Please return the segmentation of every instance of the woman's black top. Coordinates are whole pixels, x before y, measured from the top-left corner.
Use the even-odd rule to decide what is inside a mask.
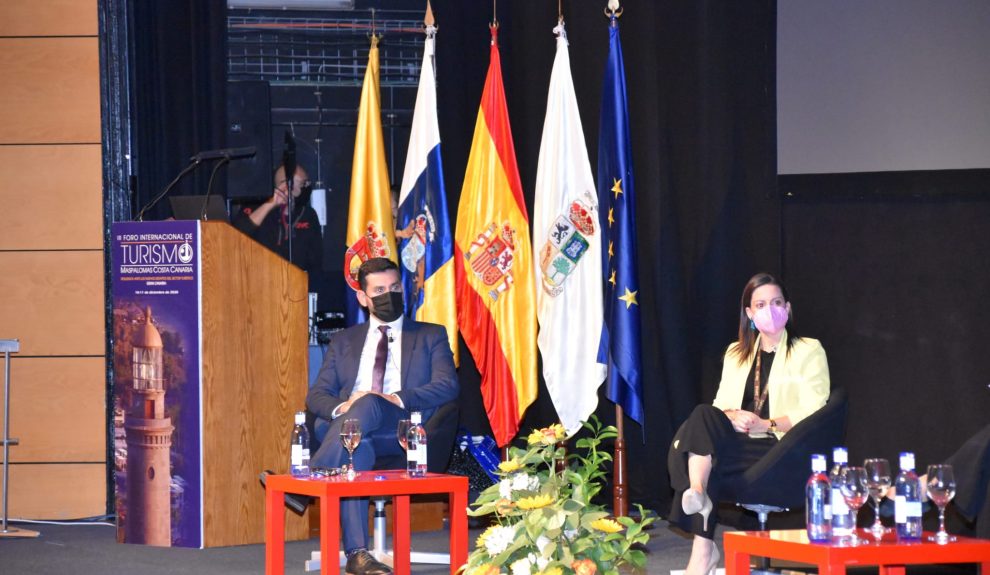
[[[756,362],[754,358],[744,390],[741,409],[755,413],[760,417],[764,419],[769,418],[769,395],[758,414],[754,410],[755,404],[753,383],[755,374]],[[770,383],[769,376],[775,355],[775,351],[767,352],[760,349],[761,377],[761,395],[763,390]]]

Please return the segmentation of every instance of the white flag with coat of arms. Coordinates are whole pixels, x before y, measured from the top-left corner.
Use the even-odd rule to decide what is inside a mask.
[[[597,390],[605,378],[607,366],[597,362],[600,335],[603,320],[601,238],[596,187],[589,160],[570,70],[568,45],[562,21],[554,30],[557,35],[556,55],[551,76],[546,115],[538,163],[535,191],[533,233],[539,328],[538,343],[542,357],[544,378],[559,418],[569,437],[576,432],[597,407]]]

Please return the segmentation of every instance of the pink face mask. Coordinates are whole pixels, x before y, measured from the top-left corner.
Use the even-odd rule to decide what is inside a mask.
[[[765,333],[775,334],[780,332],[785,326],[789,318],[787,308],[782,306],[769,305],[755,311],[753,317],[753,321],[759,331]]]

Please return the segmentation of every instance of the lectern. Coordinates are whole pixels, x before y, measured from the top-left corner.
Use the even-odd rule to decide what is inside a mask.
[[[295,412],[303,409],[307,389],[308,301],[307,274],[222,221],[119,222],[112,227],[114,416],[114,454],[118,541],[163,546],[207,547],[259,543],[264,540],[264,490],[258,483],[258,473],[266,469],[288,473],[290,436]],[[308,518],[288,514],[288,534],[295,539],[308,537]]]

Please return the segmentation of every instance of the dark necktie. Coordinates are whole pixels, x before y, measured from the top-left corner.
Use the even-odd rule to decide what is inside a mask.
[[[379,328],[381,335],[377,348],[375,358],[375,362],[373,367],[371,391],[377,393],[382,393],[384,385],[384,378],[388,353],[388,331],[389,327],[382,324]]]

